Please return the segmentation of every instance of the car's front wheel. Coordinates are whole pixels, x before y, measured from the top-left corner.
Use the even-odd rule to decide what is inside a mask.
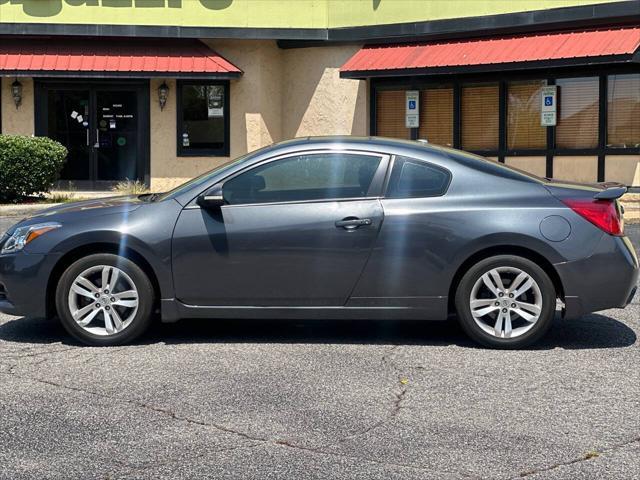
[[[520,348],[530,345],[540,339],[551,326],[555,313],[556,295],[553,283],[545,271],[535,263],[525,258],[511,255],[499,255],[482,260],[468,270],[459,283],[456,295],[456,307],[460,324],[470,337],[483,345],[498,348]]]
[[[132,341],[144,332],[151,322],[154,300],[154,289],[148,277],[141,268],[129,259],[114,254],[93,254],[78,260],[71,264],[61,276],[56,293],[56,308],[61,321],[66,330],[77,339],[86,344],[100,346],[120,345]]]

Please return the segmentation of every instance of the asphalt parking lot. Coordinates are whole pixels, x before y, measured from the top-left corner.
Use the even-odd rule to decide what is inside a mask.
[[[102,349],[77,346],[56,322],[0,315],[0,479],[77,479],[162,478],[321,479],[574,478],[640,478],[640,300],[638,296],[626,310],[609,310],[574,321],[557,320],[553,330],[542,343],[527,351],[495,351],[478,348],[467,340],[455,323],[384,322],[186,321],[171,325],[158,325],[137,345]],[[636,247],[640,246],[640,227],[627,227]],[[14,219],[0,219],[0,232]]]

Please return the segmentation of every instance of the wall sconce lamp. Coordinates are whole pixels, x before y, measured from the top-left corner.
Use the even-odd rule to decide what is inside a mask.
[[[14,103],[16,107],[17,110],[20,105],[21,105],[22,101],[22,89],[23,87],[21,83],[16,79],[12,84],[11,86],[11,90]]]
[[[165,81],[158,87],[158,98],[161,111],[163,110],[166,104],[168,98],[169,92],[169,88]]]

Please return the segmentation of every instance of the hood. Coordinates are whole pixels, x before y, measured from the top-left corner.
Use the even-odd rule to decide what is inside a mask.
[[[113,197],[82,201],[63,204],[39,211],[28,216],[23,220],[27,221],[49,219],[54,216],[64,218],[72,215],[74,219],[88,216],[92,216],[132,211],[140,207],[144,202],[145,196],[133,195],[128,196]]]

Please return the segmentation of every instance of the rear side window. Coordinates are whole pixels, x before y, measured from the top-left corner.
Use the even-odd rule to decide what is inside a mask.
[[[414,198],[439,196],[443,195],[446,191],[450,182],[451,175],[448,171],[440,167],[418,160],[406,157],[396,156],[389,183],[387,198]]]

